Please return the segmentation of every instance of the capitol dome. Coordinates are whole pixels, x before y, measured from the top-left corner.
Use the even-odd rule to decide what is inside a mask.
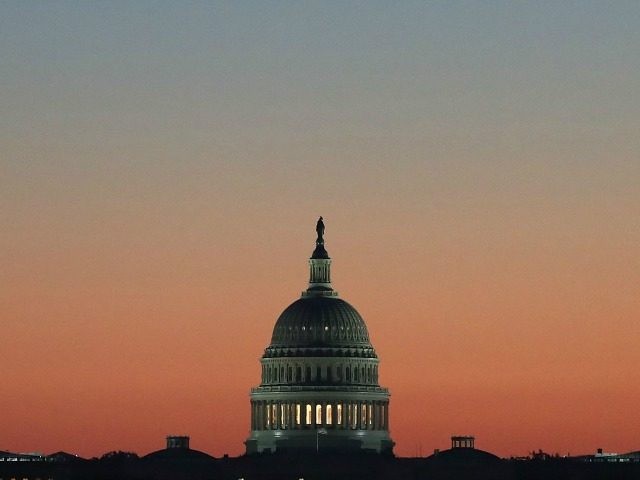
[[[341,298],[332,287],[330,273],[331,260],[324,246],[324,224],[321,217],[316,226],[317,238],[315,248],[309,260],[309,285],[300,298],[288,306],[277,319],[270,342],[261,359],[262,372],[260,385],[251,390],[251,433],[245,443],[248,454],[282,451],[330,451],[334,452],[361,451],[391,453],[394,444],[389,435],[389,391],[378,383],[379,360],[371,343],[365,322],[355,308]]]
[[[271,343],[272,348],[286,346],[290,347],[305,346],[332,347],[371,346],[366,325],[357,310],[344,300],[334,297],[318,296],[314,297],[306,296],[294,302],[284,310],[278,319],[274,328]]]

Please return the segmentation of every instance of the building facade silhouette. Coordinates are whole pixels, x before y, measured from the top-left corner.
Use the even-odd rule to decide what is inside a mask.
[[[308,287],[300,298],[287,307],[276,321],[271,340],[261,359],[262,373],[260,385],[251,390],[251,433],[245,442],[247,454],[319,450],[325,452],[366,451],[391,454],[394,443],[389,436],[389,390],[378,384],[379,360],[371,343],[365,322],[355,308],[341,298],[331,285],[331,260],[324,246],[324,224],[321,217],[316,228],[317,236],[316,245],[309,262],[310,271]]]

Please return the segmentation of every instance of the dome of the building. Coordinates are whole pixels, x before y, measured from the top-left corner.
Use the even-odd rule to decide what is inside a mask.
[[[289,305],[281,314],[275,324],[271,340],[261,359],[261,383],[251,391],[251,433],[245,443],[248,454],[282,451],[364,452],[391,453],[394,443],[389,436],[389,390],[378,384],[378,370],[379,360],[371,343],[364,320],[353,306],[341,299],[332,286],[330,272],[331,260],[324,246],[324,224],[321,216],[316,225],[317,241],[309,263],[309,285],[300,298]]]
[[[300,347],[304,346],[325,347],[370,346],[368,331],[364,321],[355,308],[341,298],[320,296],[309,296],[300,298],[287,307],[280,316],[275,325],[271,341],[271,347]]]

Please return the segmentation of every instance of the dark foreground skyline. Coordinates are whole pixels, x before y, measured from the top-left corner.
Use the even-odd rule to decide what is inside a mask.
[[[539,452],[524,458],[501,459],[490,453],[473,448],[459,447],[436,452],[425,458],[402,458],[371,453],[350,454],[325,452],[306,452],[246,455],[241,457],[213,458],[205,453],[182,446],[168,445],[166,449],[155,451],[141,458],[130,452],[110,452],[99,458],[86,460],[60,452],[41,459],[14,458],[0,454],[0,478],[71,480],[245,480],[298,480],[355,479],[378,480],[458,479],[529,480],[568,479],[576,480],[637,479],[640,474],[640,451],[617,457],[600,454],[578,457],[558,457]]]

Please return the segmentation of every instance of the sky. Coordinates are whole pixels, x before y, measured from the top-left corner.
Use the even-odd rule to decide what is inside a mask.
[[[192,447],[217,456],[242,454],[249,429],[249,389],[260,382],[260,359],[280,312],[305,289],[318,216],[324,216],[326,247],[333,259],[333,287],[363,315],[380,360],[380,382],[391,390],[390,427],[398,455],[413,456],[448,447],[451,434],[475,434],[477,447],[507,457],[540,449],[559,454],[639,450],[640,342],[640,6],[637,1],[496,1],[315,2],[7,1],[0,3],[0,357],[2,361],[0,450],[52,452],[64,450],[90,458],[115,449],[146,453],[163,448],[166,434],[190,434]]]

